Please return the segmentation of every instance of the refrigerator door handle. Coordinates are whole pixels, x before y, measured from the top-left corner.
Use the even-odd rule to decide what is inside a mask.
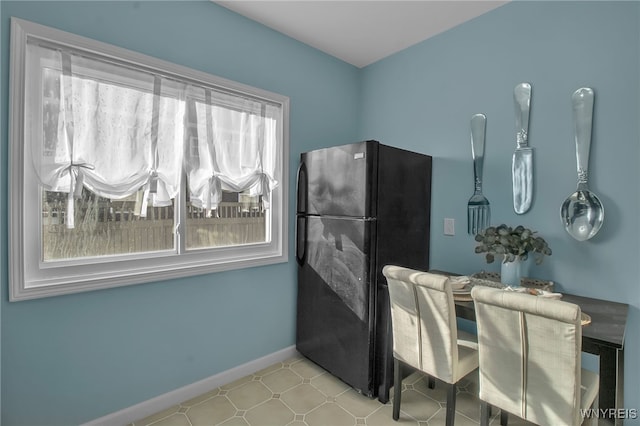
[[[308,235],[307,216],[297,216],[296,231],[296,259],[297,263],[301,266],[306,262],[306,251]],[[301,230],[301,224],[304,229]]]
[[[307,174],[307,170],[305,162],[301,160],[297,173],[296,187],[297,199],[297,213],[308,213],[308,195]]]

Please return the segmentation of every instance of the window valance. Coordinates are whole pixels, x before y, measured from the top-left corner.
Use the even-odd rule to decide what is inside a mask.
[[[68,227],[73,228],[73,199],[85,187],[99,196],[112,199],[123,199],[140,191],[142,198],[138,214],[145,216],[147,203],[155,207],[169,205],[178,192],[185,171],[192,205],[205,209],[209,214],[218,207],[223,190],[260,195],[265,208],[269,207],[270,193],[279,184],[276,179],[282,167],[277,160],[278,106],[254,97],[228,93],[213,87],[183,81],[130,67],[102,57],[37,43],[28,43],[27,60],[33,62],[26,69],[42,69],[42,87],[32,87],[33,95],[45,92],[42,134],[26,135],[31,151],[36,175],[46,190],[68,193]]]

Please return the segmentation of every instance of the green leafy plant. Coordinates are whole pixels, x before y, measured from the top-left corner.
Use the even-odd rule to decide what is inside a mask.
[[[552,252],[546,241],[541,236],[536,236],[536,232],[519,225],[515,228],[502,224],[496,227],[489,227],[479,233],[475,237],[475,241],[479,243],[475,248],[475,253],[486,253],[485,257],[487,263],[493,263],[496,257],[502,257],[502,263],[512,262],[519,258],[526,261],[530,254],[534,256],[536,264],[541,264],[545,255],[550,256]]]

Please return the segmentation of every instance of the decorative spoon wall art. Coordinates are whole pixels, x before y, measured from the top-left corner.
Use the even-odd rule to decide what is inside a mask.
[[[591,140],[594,98],[594,91],[590,88],[580,88],[573,93],[572,98],[578,179],[577,190],[563,202],[560,212],[562,222],[567,232],[578,241],[585,241],[596,235],[602,226],[604,218],[604,208],[599,198],[593,192],[588,189],[588,168]]]

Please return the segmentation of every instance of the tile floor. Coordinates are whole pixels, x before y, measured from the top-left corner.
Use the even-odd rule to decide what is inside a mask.
[[[403,380],[403,389],[400,420],[396,423],[392,419],[392,401],[385,404],[360,394],[306,358],[299,356],[277,364],[144,419],[135,422],[128,426],[202,426],[225,425],[284,426],[308,426],[413,425],[424,426],[445,425],[446,398],[445,389],[436,382],[436,389],[428,389],[425,377],[416,372]],[[479,403],[477,397],[477,371],[461,381],[457,397],[455,426],[479,425]],[[529,425],[510,416],[509,425],[516,426]],[[500,424],[497,409],[490,425]]]

